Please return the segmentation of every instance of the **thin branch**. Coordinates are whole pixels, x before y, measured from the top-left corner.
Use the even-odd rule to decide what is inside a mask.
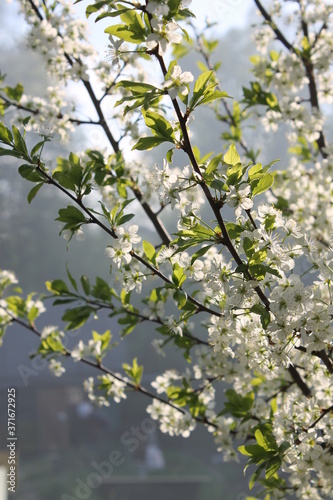
[[[289,51],[298,55],[297,52],[293,46],[285,37],[274,22],[272,18],[265,8],[263,6],[260,1],[261,0],[254,0],[255,3],[260,12],[271,28],[275,34],[277,39],[286,47]]]
[[[305,382],[300,375],[296,368],[293,364],[289,364],[288,370],[292,378],[297,385],[300,389],[304,396],[309,397],[311,397],[311,391]]]
[[[304,54],[295,49],[293,45],[287,40],[278,28],[270,15],[260,2],[260,0],[253,0],[261,13],[275,34],[277,38],[291,53],[295,54],[302,62],[309,82],[308,86],[309,88],[311,107],[319,112],[320,111],[317,88],[314,73],[314,67],[310,58],[305,57]],[[327,153],[323,150],[326,148],[326,141],[323,132],[320,132],[319,138],[316,141],[319,149],[324,159],[328,157]],[[304,36],[308,37],[308,27],[303,18],[301,22]]]
[[[244,263],[238,254],[230,238],[218,205],[213,198],[209,188],[204,181],[199,183],[214,214],[222,233],[224,244],[227,248],[238,265],[243,265]],[[186,119],[180,109],[177,99],[171,99],[178,119],[180,124],[183,136],[183,149],[188,156],[195,172],[202,178],[201,172],[193,151],[186,124]],[[167,72],[163,57],[158,53],[158,46],[152,51],[159,63],[164,77],[166,76]],[[255,286],[254,289],[265,306],[269,311],[269,301],[259,286]],[[247,269],[243,273],[251,280],[255,280]]]
[[[327,29],[327,25],[326,20],[322,25],[321,27],[316,34],[315,37],[314,41],[312,45],[313,49],[315,47],[322,34],[323,31]]]
[[[320,112],[320,107],[319,103],[317,87],[314,72],[314,68],[313,64],[311,60],[311,54],[307,57],[302,54],[301,59],[303,63],[309,83],[308,85],[309,89],[311,107],[319,112]],[[324,135],[321,130],[319,137],[316,141],[324,159],[328,157],[327,153],[323,152],[326,147],[326,143]],[[309,42],[309,34],[308,25],[304,18],[303,10],[300,1],[299,3],[301,14],[301,23],[304,36]]]
[[[143,196],[139,188],[132,177],[130,177],[132,184],[131,188],[135,196],[142,206],[148,217],[153,224],[158,234],[165,245],[168,246],[172,239],[167,230],[161,221],[151,208],[149,204],[143,201]],[[120,152],[119,143],[114,137],[109,128],[101,107],[101,103],[97,98],[91,85],[90,82],[81,78],[81,81],[85,87],[89,95],[99,118],[99,123],[103,129],[106,136],[115,153]],[[28,0],[34,11],[40,20],[42,21],[43,17],[39,11],[33,0]],[[73,66],[73,61],[71,57],[68,53],[64,52],[64,55],[70,66]],[[81,59],[74,59],[80,64],[82,64]],[[60,33],[58,31],[58,36],[62,37]]]
[[[31,114],[31,113],[37,116],[40,112],[39,110],[30,108],[21,104],[12,101],[6,97],[2,95],[0,95],[0,99],[2,100],[9,105],[14,107],[17,109],[25,111]],[[100,125],[100,122],[91,120],[91,119],[87,120],[83,120],[76,118],[68,118],[68,122],[74,123],[78,125],[86,124],[93,125]],[[57,119],[61,119],[63,118],[63,114],[58,112]]]
[[[320,420],[325,417],[328,413],[333,412],[333,405],[323,410],[322,411],[321,409],[322,413],[306,430],[305,428],[305,432],[307,432],[311,429],[315,427]]]
[[[333,364],[330,359],[325,350],[324,350],[319,351],[315,350],[310,352],[310,354],[317,357],[321,359],[327,368],[330,374],[333,374]],[[309,353],[305,347],[301,346],[296,346],[295,349],[305,353]]]
[[[189,23],[193,30],[198,44],[199,51],[203,57],[208,68],[215,73],[214,67],[210,58],[205,49],[200,35],[195,27],[192,22]],[[225,110],[227,117],[223,121],[237,128],[237,123],[236,123],[229,106],[225,98],[222,98],[221,101]],[[248,154],[249,150],[247,145],[244,139],[240,138],[239,143],[243,149],[246,154]],[[223,90],[219,82],[216,87],[219,91],[223,91]]]
[[[155,318],[151,318],[140,313],[127,309],[124,307],[123,311],[119,312],[119,314],[127,314],[134,317],[141,319],[141,322],[147,321],[149,322],[158,324],[165,327],[165,324],[159,317]],[[77,299],[82,301],[87,304],[92,305],[97,307],[96,311],[105,309],[114,311],[117,308],[112,304],[108,304],[101,302],[85,298],[79,295],[73,294]],[[198,344],[203,345],[209,346],[209,343],[194,336],[186,332],[183,332],[183,336],[193,341]]]
[[[124,383],[127,387],[148,397],[153,400],[156,400],[174,409],[183,414],[187,413],[186,411],[169,401],[151,392],[145,388],[140,385],[135,384],[124,379],[108,368],[101,363],[96,363],[88,359],[83,358],[79,361],[87,365],[97,369],[111,376],[115,379]],[[12,321],[27,329],[31,331],[41,339],[41,334],[36,328],[33,324],[29,324],[13,316],[6,310],[7,314],[12,317]],[[212,422],[208,421],[206,417],[204,418],[192,416],[193,419],[200,423],[204,423],[212,426],[217,429],[217,425]],[[67,349],[64,356],[71,357],[71,351]]]
[[[52,185],[56,187],[60,190],[82,209],[89,217],[89,222],[97,225],[104,231],[114,239],[118,239],[118,237],[114,231],[103,224],[83,203],[81,199],[78,199],[70,193],[63,187],[59,184],[50,176],[39,166],[37,166],[36,169],[46,180],[47,183]],[[173,285],[173,282],[168,278],[157,268],[148,262],[147,262],[140,256],[132,250],[130,253],[136,260],[142,264],[148,269],[155,275],[161,278],[165,283]],[[199,302],[195,299],[189,295],[187,295],[187,299],[197,307],[196,313],[205,312],[222,318],[222,314],[207,307]]]

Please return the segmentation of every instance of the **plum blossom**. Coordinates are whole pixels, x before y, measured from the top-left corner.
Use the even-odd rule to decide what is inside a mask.
[[[162,0],[157,1],[151,0],[150,0],[147,6],[146,7],[146,11],[155,16],[167,16],[170,10],[167,4],[167,3]]]
[[[234,186],[230,186],[230,190],[227,196],[227,204],[232,207],[236,207],[235,213],[238,218],[241,214],[241,209],[247,210],[251,209],[253,205],[253,201],[247,196],[251,193],[251,188],[249,185],[242,189],[238,189]]]
[[[57,376],[55,377],[60,377],[66,370],[62,365],[60,361],[56,360],[53,358],[52,360],[51,358],[49,365],[49,369],[53,375]]]
[[[194,77],[192,73],[188,71],[182,72],[181,66],[175,65],[172,70],[170,77],[164,84],[164,88],[167,89],[169,95],[171,99],[175,99],[180,92],[184,97],[189,93],[189,89],[188,84],[194,80]]]
[[[148,34],[146,45],[149,50],[153,50],[158,45],[158,51],[160,55],[163,55],[166,51],[169,43],[173,43],[178,44],[182,41],[182,35],[176,32],[179,28],[178,24],[173,21],[166,23],[153,17],[151,21],[152,33]]]
[[[120,268],[122,264],[129,264],[133,258],[130,253],[132,250],[132,245],[129,241],[116,240],[112,246],[108,246],[105,250],[105,255],[113,260],[117,267]]]
[[[83,344],[85,343],[81,340],[80,340],[77,346],[72,350],[71,355],[75,363],[79,361],[83,358],[92,356],[93,357],[98,357],[101,355],[102,341],[100,340],[96,341],[92,339],[88,340],[88,344]]]
[[[111,63],[111,66],[116,66],[119,70],[120,66],[120,53],[119,49],[122,44],[123,44],[124,40],[122,39],[114,40],[114,39],[111,34],[110,36],[109,34],[109,40],[110,42],[107,47],[106,56],[106,60]]]

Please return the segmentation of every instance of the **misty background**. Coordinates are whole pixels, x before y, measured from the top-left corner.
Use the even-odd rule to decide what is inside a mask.
[[[91,406],[82,388],[84,377],[99,375],[95,370],[65,360],[66,373],[59,379],[51,375],[47,367],[28,357],[38,345],[38,339],[30,332],[14,326],[7,331],[0,353],[0,422],[1,428],[0,457],[5,454],[5,440],[7,424],[6,407],[7,387],[17,387],[18,411],[17,415],[19,466],[17,500],[58,500],[64,494],[75,496],[75,489],[95,470],[92,464],[106,461],[113,450],[119,450],[126,459],[88,497],[97,500],[144,498],[148,500],[169,498],[203,500],[232,500],[245,498],[249,474],[243,478],[243,464],[224,463],[221,454],[217,453],[212,436],[199,425],[189,439],[164,435],[158,430],[147,434],[134,452],[123,442],[122,436],[136,427],[141,427],[148,417],[145,408],[149,402],[141,395],[129,393],[126,401],[118,405],[112,401],[109,408],[98,409]],[[85,242],[78,242],[73,239],[67,251],[65,240],[59,236],[59,225],[55,220],[59,209],[68,203],[53,187],[44,187],[29,206],[26,197],[32,185],[17,174],[19,162],[11,158],[0,158],[0,268],[14,271],[25,294],[31,292],[45,293],[45,281],[60,278],[66,279],[66,264],[76,280],[84,273],[93,281],[97,275],[109,282],[110,261],[103,254],[109,239],[96,228],[85,228]],[[23,20],[15,10],[15,5],[2,2],[0,6],[0,70],[7,74],[6,85],[13,85],[23,82],[26,94],[42,95],[48,83],[41,58],[25,47],[25,29]],[[250,56],[255,52],[248,27],[256,20],[255,9],[248,10],[248,3],[242,2],[243,15],[234,1],[234,7],[222,16],[223,31],[219,32],[220,44],[212,59],[223,61],[218,74],[223,88],[236,98],[241,98],[241,87],[249,82]],[[174,349],[167,349],[167,359],[157,356],[150,343],[155,336],[151,326],[138,328],[109,355],[108,364],[115,371],[120,370],[123,362],[131,362],[134,357],[145,367],[143,385],[147,386],[162,371],[172,366],[181,370],[186,364],[181,354]],[[207,109],[197,113],[193,129],[193,141],[203,153],[210,151],[221,152],[225,145],[220,137],[224,129],[222,123],[216,123],[213,112]],[[90,140],[98,140],[104,133],[81,127],[67,146],[47,145],[49,156],[64,155],[91,147]],[[263,151],[260,159],[264,162],[281,156],[282,133],[269,136],[249,128],[246,132],[248,142],[259,140]],[[73,345],[79,338],[88,339],[92,328],[102,333],[109,327],[117,339],[118,324],[101,313],[98,322],[87,322],[79,336],[71,338]],[[48,300],[47,311],[38,321],[39,331],[45,325],[61,325],[62,308],[53,308]],[[182,68],[197,73],[196,62],[198,55],[190,55],[181,61]],[[145,161],[162,164],[162,152],[157,148]],[[215,13],[221,12],[222,1],[212,1],[204,5],[214,5]],[[161,467],[154,469],[151,455]],[[233,22],[236,16],[242,17],[239,23]],[[166,216],[165,225],[172,227]],[[147,240],[151,236],[147,225]]]

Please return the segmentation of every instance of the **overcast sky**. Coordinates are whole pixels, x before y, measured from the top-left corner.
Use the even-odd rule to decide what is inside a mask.
[[[232,28],[239,28],[244,27],[249,24],[250,11],[254,10],[252,0],[192,0],[191,9],[196,15],[198,24],[203,26],[206,17],[213,21],[217,22],[216,30],[219,35],[223,35]],[[13,46],[15,42],[21,38],[24,33],[26,28],[22,22],[18,23],[18,2],[13,0],[9,3],[0,1],[0,43]],[[89,23],[92,31],[94,41],[105,45],[105,35],[101,27],[102,23],[94,24],[93,15]],[[86,7],[90,2],[86,0],[75,6],[83,16]],[[106,27],[110,21],[106,20]]]

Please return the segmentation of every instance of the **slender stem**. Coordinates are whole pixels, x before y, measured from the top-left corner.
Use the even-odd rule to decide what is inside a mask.
[[[274,22],[271,16],[263,6],[260,0],[253,0],[266,21],[275,34],[277,38],[289,51],[297,56],[302,62],[305,69],[306,75],[309,81],[309,85],[310,101],[312,109],[320,112],[317,88],[314,73],[314,67],[310,56],[305,58],[305,55],[297,50],[295,48],[285,37]],[[320,132],[319,138],[316,141],[323,158],[327,158],[328,156],[324,149],[326,146],[326,141],[323,132]],[[304,36],[308,37],[308,27],[302,16],[302,20],[301,23]]]
[[[131,188],[135,196],[142,206],[147,215],[153,224],[163,243],[168,247],[172,239],[159,217],[156,215],[147,202],[143,201],[143,196],[139,188],[132,177],[130,177],[132,184]],[[119,143],[114,137],[108,125],[101,107],[101,103],[102,99],[98,100],[90,83],[90,82],[81,78],[81,80],[87,91],[91,99],[92,103],[99,118],[99,123],[115,153],[120,152]],[[33,0],[28,0],[31,6],[39,19],[42,21],[43,17],[39,11]],[[74,63],[71,57],[68,53],[64,52],[64,55],[71,67]],[[81,64],[82,64],[79,58],[74,60]],[[58,31],[58,35],[61,36],[61,35]]]
[[[196,38],[199,50],[204,59],[207,66],[210,70],[215,72],[214,67],[208,53],[205,49],[204,45],[203,45],[201,37],[196,28],[192,22],[189,23],[193,30]],[[229,106],[225,98],[222,98],[221,101],[227,115],[223,120],[227,123],[237,128],[237,124],[233,116]],[[243,149],[246,154],[249,154],[249,149],[244,139],[240,137],[239,143]],[[216,87],[218,90],[223,91],[223,90],[219,82]]]
[[[274,22],[273,22],[272,18],[265,8],[262,5],[260,0],[254,0],[255,3],[260,12],[271,28],[274,32],[277,38],[289,51],[294,53],[298,56],[297,52],[293,46],[285,37]]]
[[[169,401],[151,392],[145,388],[140,385],[135,384],[124,379],[108,368],[101,363],[95,362],[85,358],[79,360],[84,364],[88,365],[99,370],[100,371],[110,375],[115,379],[124,383],[127,387],[143,394],[151,399],[159,401],[164,404],[174,409],[185,415],[186,411]],[[41,334],[36,328],[33,324],[29,324],[20,319],[13,316],[6,310],[7,314],[12,317],[12,322],[16,323],[25,328],[31,331],[41,339]],[[192,416],[193,419],[200,423],[211,425],[215,428],[218,426],[204,418]],[[67,349],[64,356],[71,357],[71,351]]]
[[[224,244],[228,249],[238,266],[243,264],[243,263],[230,238],[218,205],[213,198],[209,188],[203,180],[200,185],[214,214],[223,236]],[[180,124],[183,136],[183,148],[190,160],[194,171],[202,178],[201,172],[193,151],[186,125],[186,119],[180,109],[177,99],[172,99],[172,103],[174,107],[176,114]],[[158,46],[153,52],[159,63],[163,74],[165,78],[167,71],[163,57],[158,53]],[[269,301],[259,286],[256,286],[254,289],[265,306],[269,311]],[[255,280],[247,269],[243,273],[251,280]]]
[[[37,166],[36,169],[46,180],[48,184],[50,184],[56,187],[60,190],[82,209],[89,217],[91,223],[93,223],[97,225],[114,239],[118,239],[118,238],[114,230],[109,228],[102,223],[83,203],[81,199],[78,199],[70,193],[68,191],[55,181],[39,166]],[[155,275],[160,277],[165,283],[173,285],[173,282],[168,278],[157,268],[148,262],[147,262],[140,256],[132,250],[131,255],[148,269]],[[192,297],[188,295],[187,299],[197,307],[197,313],[204,312],[220,317],[224,316],[222,314],[209,308],[202,304]]]
[[[26,111],[27,112],[31,114],[37,115],[40,114],[40,110],[34,109],[28,107],[12,101],[2,95],[0,95],[0,99],[2,100],[10,106],[12,106],[20,110]],[[86,124],[93,125],[100,125],[100,122],[91,120],[83,120],[76,118],[68,118],[68,122],[74,123],[78,125]],[[63,118],[63,114],[62,113],[58,113],[57,117],[58,119],[62,119]]]
[[[322,409],[322,414],[306,429],[306,433],[307,432],[311,429],[315,427],[320,420],[325,417],[328,413],[333,412],[333,405],[329,407],[323,410]]]
[[[164,327],[165,323],[159,318],[151,318],[140,313],[124,308],[122,312],[131,316],[139,318],[142,322],[147,321],[158,324]],[[104,309],[115,310],[115,306],[112,304],[107,304],[100,302],[94,300],[88,299],[79,295],[74,296],[86,303],[97,307],[96,311]],[[193,341],[198,344],[203,345],[209,346],[209,343],[194,336],[186,332],[183,332],[183,336]]]
[[[317,87],[314,72],[314,68],[310,54],[307,58],[303,53],[301,57],[306,73],[309,82],[308,86],[310,95],[310,101],[312,109],[320,113],[320,107],[319,103]],[[309,34],[308,25],[304,18],[304,15],[301,3],[299,2],[300,9],[301,13],[301,23],[304,36],[309,42]],[[326,143],[325,138],[321,130],[319,137],[316,141],[324,159],[328,157],[327,153],[323,152],[323,149],[326,148]]]
[[[315,351],[311,351],[311,355],[315,356],[322,360],[325,365],[327,368],[330,374],[333,374],[333,365],[326,351],[324,350],[319,351],[313,350]],[[307,353],[307,351],[305,347],[301,346],[298,346],[294,348],[302,352]]]
[[[300,389],[304,396],[309,397],[311,397],[311,391],[305,382],[302,378],[294,365],[290,364],[288,368],[288,370],[293,380],[297,385]]]
[[[216,218],[222,232],[224,244],[228,249],[238,266],[243,264],[243,263],[230,238],[219,208],[214,200],[208,187],[204,181],[200,185],[203,190]],[[186,119],[180,109],[177,99],[171,99],[180,124],[183,136],[183,148],[189,157],[194,170],[201,178],[202,176],[192,148],[186,125]],[[310,398],[311,392],[309,388],[293,365],[290,365],[288,370],[293,379],[301,390],[303,394]],[[254,289],[265,306],[268,311],[270,310],[270,302],[258,285]],[[167,72],[163,57],[158,53],[158,45],[153,52],[159,63],[164,77],[166,76]],[[248,279],[254,280],[249,271],[245,271],[243,275],[247,275]]]

